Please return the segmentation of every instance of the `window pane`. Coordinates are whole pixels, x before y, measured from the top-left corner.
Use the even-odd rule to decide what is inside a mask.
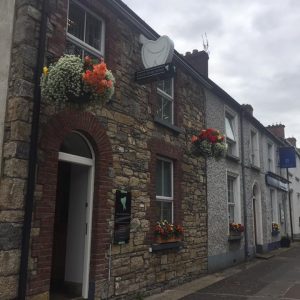
[[[74,132],[72,132],[66,136],[60,148],[60,151],[63,152],[79,156],[90,158],[92,158],[92,154],[90,148],[86,142],[83,137],[82,137],[78,134]]]
[[[233,127],[232,120],[231,118],[230,120],[230,118],[226,116],[225,119],[225,127],[226,137],[234,141],[235,140]]]
[[[173,222],[172,217],[172,208],[173,204],[172,202],[162,201],[155,201],[156,203],[155,202],[154,212],[155,220],[159,221],[163,221],[166,220],[171,223]]]
[[[163,119],[163,99],[165,99],[161,96],[156,97],[158,98],[157,112],[156,113],[158,118]]]
[[[158,82],[158,88],[163,91],[167,94],[172,97],[172,79],[166,79],[168,80],[163,80]]]
[[[163,98],[162,101],[162,119],[167,122],[170,123],[172,123],[172,101],[171,101],[167,99]]]
[[[171,163],[169,162],[163,161],[163,167],[164,165],[163,172],[163,196],[170,197],[172,197],[172,183],[171,185],[172,180],[171,167]]]
[[[156,221],[163,221],[162,210],[162,202],[160,201],[155,201],[155,204],[153,210],[154,208],[154,217]]]
[[[162,220],[166,220],[171,223],[173,222],[172,217],[172,202],[162,202]]]
[[[228,207],[229,221],[231,223],[235,222],[234,221],[234,205],[229,205]]]
[[[81,47],[77,46],[71,42],[70,41],[66,41],[66,45],[65,52],[67,54],[71,54],[76,55],[82,57],[83,57],[83,49]]]
[[[102,25],[100,20],[99,20],[87,13],[86,28],[85,42],[91,46],[99,50],[101,50],[101,31]]]
[[[157,160],[156,167],[156,195],[159,196],[163,196],[163,177],[162,173],[163,165],[163,161],[159,160]]]
[[[80,7],[71,1],[70,0],[69,7],[68,26],[68,32],[78,38],[78,39],[83,40],[84,38],[84,30],[85,14],[84,10]]]
[[[235,202],[234,195],[234,178],[229,176],[228,175],[227,181],[228,197],[228,201],[229,203],[233,203]]]

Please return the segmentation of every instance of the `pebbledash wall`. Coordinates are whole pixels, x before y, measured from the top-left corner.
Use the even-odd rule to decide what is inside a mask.
[[[116,92],[111,102],[102,106],[95,104],[84,104],[54,105],[42,99],[39,129],[38,157],[28,269],[27,299],[49,299],[53,234],[59,149],[66,135],[74,130],[79,131],[89,140],[95,153],[95,176],[90,281],[95,290],[90,292],[97,300],[107,295],[112,299],[129,299],[138,294],[147,295],[191,279],[207,272],[207,215],[205,159],[190,156],[190,140],[193,130],[203,129],[205,119],[203,79],[192,70],[178,54],[174,59],[177,70],[174,80],[174,106],[175,126],[170,127],[154,121],[157,100],[155,83],[140,85],[134,81],[134,72],[143,68],[140,52],[139,36],[142,32],[148,38],[158,37],[156,33],[141,20],[120,1],[80,1],[105,21],[105,61],[116,77]],[[13,299],[17,297],[22,234],[28,165],[32,115],[34,80],[41,16],[41,1],[27,0],[16,0],[12,51],[5,123],[0,194],[0,299]],[[152,207],[155,200],[155,166],[158,155],[168,158],[174,162],[174,222],[183,225],[185,230],[183,247],[180,251],[169,250],[150,253],[149,248],[152,242],[152,228],[157,220],[153,218]],[[109,250],[112,242],[115,195],[117,188],[132,192],[132,225],[129,244],[112,246],[111,272],[109,269]],[[64,53],[66,39],[67,1],[51,0],[49,8],[46,48],[46,58],[57,58]],[[108,283],[108,273],[112,277]]]
[[[237,178],[237,191],[235,195],[239,205],[236,211],[236,218],[234,222],[244,224],[243,203],[243,189],[241,159],[241,127],[236,125],[235,138],[236,138],[237,150],[235,157],[227,156],[226,158],[219,160],[208,159],[207,164],[207,186],[208,208],[208,270],[211,272],[231,266],[244,260],[245,256],[245,252],[244,248],[245,238],[237,241],[229,241],[228,210],[227,183],[227,175],[230,174]],[[221,97],[215,95],[208,91],[206,94],[207,103],[206,107],[207,125],[209,127],[218,128],[222,133],[226,133],[225,126],[225,121],[224,117],[226,112],[235,118],[237,125],[240,124],[240,108],[238,104],[231,103],[225,100]]]

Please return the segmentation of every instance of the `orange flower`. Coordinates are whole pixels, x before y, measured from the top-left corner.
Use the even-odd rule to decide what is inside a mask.
[[[194,135],[193,135],[191,140],[192,142],[193,143],[197,141],[198,139],[198,137]]]

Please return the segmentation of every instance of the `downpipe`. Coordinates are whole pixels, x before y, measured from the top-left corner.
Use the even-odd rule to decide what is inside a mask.
[[[38,49],[37,60],[34,75],[34,91],[32,121],[31,127],[30,146],[29,153],[27,185],[25,200],[25,209],[24,221],[22,231],[22,237],[21,252],[19,278],[18,295],[18,300],[25,300],[28,274],[28,261],[30,242],[31,227],[33,207],[35,186],[36,169],[37,159],[37,152],[39,128],[40,108],[41,99],[40,82],[40,78],[43,69],[46,43],[47,23],[49,7],[49,0],[43,0],[42,9],[39,40]]]

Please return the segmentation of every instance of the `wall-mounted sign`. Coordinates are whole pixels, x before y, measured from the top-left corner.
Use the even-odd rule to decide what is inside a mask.
[[[114,243],[117,244],[122,244],[127,243],[129,242],[130,234],[131,208],[131,193],[129,192],[117,190],[116,192],[115,213],[114,236]]]
[[[144,70],[138,71],[135,74],[135,79],[138,83],[142,84],[160,80],[167,79],[173,77],[176,71],[176,67],[172,64],[163,64],[165,65],[161,65],[150,68]]]
[[[280,164],[280,168],[295,168],[296,166],[296,155],[295,148],[293,147],[283,147],[279,148],[279,154]]]
[[[146,69],[172,62],[174,50],[174,44],[172,40],[167,36],[162,36],[155,41],[147,39],[144,35],[140,35],[140,40],[141,44],[143,44],[141,52],[143,64]]]
[[[284,191],[288,192],[288,181],[284,178],[282,178],[271,173],[267,173],[265,178],[266,180],[266,184],[268,185]]]

